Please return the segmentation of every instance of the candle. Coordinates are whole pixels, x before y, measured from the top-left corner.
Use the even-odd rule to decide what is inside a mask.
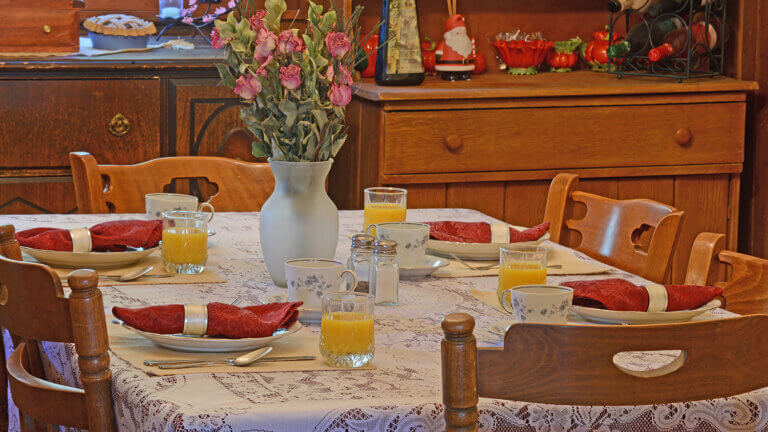
[[[160,12],[160,18],[174,18],[174,19],[179,17],[181,12],[179,8],[175,7],[163,7]]]

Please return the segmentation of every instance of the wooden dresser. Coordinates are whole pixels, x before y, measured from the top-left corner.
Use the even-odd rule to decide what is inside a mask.
[[[420,87],[382,87],[369,80],[358,84],[349,111],[350,138],[334,164],[330,184],[331,195],[341,208],[361,208],[363,187],[390,185],[408,188],[408,207],[460,207],[476,209],[514,224],[529,226],[542,220],[549,182],[559,171],[580,174],[584,190],[619,199],[642,197],[662,201],[686,212],[672,274],[673,281],[682,281],[692,241],[700,231],[727,232],[729,249],[737,246],[740,176],[744,160],[746,95],[757,87],[752,83],[723,77],[679,83],[662,79],[625,78],[620,80],[613,75],[584,72],[517,77],[494,73],[474,77],[470,82],[450,83],[431,77]]]

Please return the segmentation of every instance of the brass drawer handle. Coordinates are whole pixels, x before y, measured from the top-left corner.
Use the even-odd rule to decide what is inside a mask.
[[[692,132],[687,128],[682,128],[676,131],[675,137],[675,141],[681,146],[686,146],[690,144],[692,140]]]
[[[52,30],[50,26],[46,24],[42,26],[42,29],[43,33],[47,34],[51,33]]]
[[[111,120],[108,125],[108,129],[111,134],[117,137],[120,137],[125,135],[130,131],[131,125],[128,119],[122,114],[118,113]]]
[[[457,135],[450,135],[444,139],[444,144],[447,149],[451,152],[458,152],[463,146],[463,141],[461,137]]]

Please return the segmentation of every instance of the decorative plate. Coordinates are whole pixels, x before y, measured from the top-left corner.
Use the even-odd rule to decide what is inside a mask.
[[[252,350],[266,346],[273,342],[297,331],[301,329],[302,325],[297,321],[287,329],[281,329],[272,336],[259,338],[246,338],[238,339],[216,338],[204,336],[200,337],[177,334],[159,334],[141,331],[123,323],[123,327],[136,333],[150,340],[160,346],[174,350],[192,352],[231,352]]]
[[[428,256],[427,256],[424,265],[413,267],[399,267],[399,273],[400,279],[415,279],[428,277],[437,270],[450,264],[449,261],[444,259]]]
[[[430,239],[427,244],[427,248],[430,253],[450,258],[452,254],[466,260],[499,260],[500,247],[523,246],[537,245],[544,241],[549,240],[551,234],[545,233],[542,237],[535,241],[512,243],[468,243],[436,240]],[[513,226],[515,229],[522,230],[526,229],[525,227]]]
[[[582,317],[593,322],[605,324],[626,324],[630,325],[647,324],[676,323],[688,321],[713,309],[720,307],[721,303],[720,299],[714,299],[696,309],[668,312],[650,312],[628,311],[616,311],[578,306],[573,306],[571,310]]]
[[[135,263],[150,255],[161,247],[157,246],[149,249],[135,251],[113,252],[76,252],[56,251],[36,249],[25,247],[21,247],[22,251],[30,255],[40,262],[54,267],[73,268],[82,268],[101,269],[125,267]]]

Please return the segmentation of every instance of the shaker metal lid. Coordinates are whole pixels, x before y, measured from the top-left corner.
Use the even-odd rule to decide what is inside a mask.
[[[374,242],[374,253],[386,253],[384,254],[392,253],[396,253],[396,249],[397,243],[391,240],[379,240]]]
[[[355,234],[352,239],[352,247],[355,248],[366,249],[372,249],[375,241],[375,239],[373,236],[366,234]]]

